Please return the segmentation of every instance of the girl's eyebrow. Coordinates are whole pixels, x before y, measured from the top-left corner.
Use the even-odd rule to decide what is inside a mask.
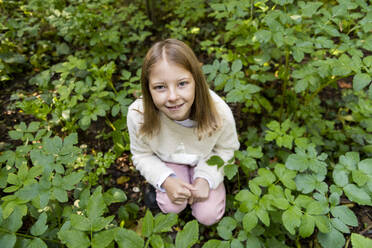
[[[185,76],[181,77],[177,80],[179,81],[187,79],[191,79],[189,78],[191,77]]]

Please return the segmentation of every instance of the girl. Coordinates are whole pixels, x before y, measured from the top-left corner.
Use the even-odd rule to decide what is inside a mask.
[[[168,39],[154,44],[148,52],[143,62],[141,80],[142,98],[135,101],[129,108],[127,118],[127,124],[131,142],[130,146],[134,165],[151,185],[156,188],[156,202],[163,213],[179,213],[190,203],[193,216],[201,223],[205,225],[212,225],[221,219],[225,210],[225,201],[226,195],[223,180],[223,168],[218,169],[217,166],[209,166],[206,162],[212,155],[217,155],[226,161],[232,158],[234,153],[239,147],[234,118],[228,106],[222,99],[209,89],[198,61],[192,50],[183,42],[173,39]]]

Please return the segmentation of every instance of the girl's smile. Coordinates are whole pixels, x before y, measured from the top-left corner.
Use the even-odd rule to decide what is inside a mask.
[[[189,118],[191,110],[195,97],[195,82],[191,73],[182,67],[174,63],[170,63],[165,59],[163,59],[153,65],[149,77],[149,86],[152,99],[156,107],[171,119],[179,121]]]

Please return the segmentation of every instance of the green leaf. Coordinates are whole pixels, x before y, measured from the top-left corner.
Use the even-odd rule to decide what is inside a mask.
[[[6,229],[10,231],[11,232],[16,232],[21,228],[23,223],[22,220],[23,215],[22,210],[18,205],[16,205],[9,216],[5,215],[5,210],[3,210],[3,217],[4,219],[1,224],[1,227]]]
[[[238,173],[238,166],[235,164],[229,164],[225,166],[224,169],[225,176],[230,180]]]
[[[363,248],[372,247],[372,239],[370,239],[361,235],[356,233],[352,233],[351,235],[351,239],[352,247],[355,248]]]
[[[353,86],[354,90],[359,91],[361,90],[368,85],[371,81],[372,80],[370,75],[366,73],[359,73],[355,75],[353,79]]]
[[[228,241],[223,241],[217,240],[211,239],[213,240],[209,240],[201,247],[204,248],[230,248],[230,242]]]
[[[344,190],[346,196],[347,196],[349,200],[353,201],[361,205],[367,205],[371,204],[371,199],[368,193],[366,192],[362,189],[353,184],[349,184],[344,187]]]
[[[306,156],[304,155],[296,154],[292,154],[288,156],[288,157],[285,164],[288,169],[296,170],[301,172],[305,171],[308,167],[308,160]]]
[[[345,240],[344,235],[334,228],[332,227],[330,231],[331,232],[325,233],[319,232],[317,236],[320,244],[323,246],[321,247],[343,248],[342,247],[344,246],[345,242]]]
[[[353,170],[352,173],[352,178],[355,183],[360,187],[361,187],[367,183],[369,179],[369,176],[362,171],[360,170]]]
[[[325,216],[314,216],[316,225],[318,227],[319,231],[323,233],[327,233],[330,232],[331,228],[330,230],[331,227],[329,219]]]
[[[296,184],[294,180],[293,180],[296,176],[296,171],[290,170],[286,168],[285,167],[283,164],[277,164],[275,167],[274,171],[277,176],[279,179],[283,184],[283,185],[292,190],[295,190],[296,188]]]
[[[299,233],[302,238],[306,238],[312,235],[314,231],[315,224],[315,220],[314,217],[306,213],[302,216],[301,224],[299,228]]]
[[[71,214],[70,216],[71,224],[73,228],[82,231],[91,231],[91,225],[92,225],[90,220],[84,216],[83,215]]]
[[[198,240],[199,236],[199,226],[197,221],[193,219],[193,221],[188,222],[184,227],[182,231],[178,232],[176,238],[175,243],[175,247],[178,248],[189,248],[193,246]]]
[[[65,244],[70,248],[82,248],[89,247],[90,245],[90,241],[87,235],[83,232],[75,230],[62,230],[58,232],[58,238]]]
[[[258,222],[258,218],[255,212],[253,211],[244,215],[243,220],[243,227],[245,231],[245,232],[249,233],[255,226],[256,228],[256,226]]]
[[[233,74],[237,73],[238,72],[242,69],[242,61],[238,59],[239,60],[235,60],[232,65],[231,68]]]
[[[226,240],[230,240],[232,237],[232,231],[236,228],[237,224],[237,222],[234,218],[230,217],[225,217],[218,223],[217,230],[217,231],[220,237]]]
[[[119,248],[143,248],[144,246],[144,240],[134,232],[134,231],[121,228],[116,232],[116,236],[115,239],[119,246]]]
[[[266,43],[270,41],[272,34],[270,31],[266,30],[260,30],[258,31],[254,34],[252,41],[253,40],[254,42],[265,43]]]
[[[237,239],[233,239],[231,242],[230,247],[233,248],[244,248],[243,244],[242,243],[242,242]]]
[[[152,235],[150,238],[150,243],[151,247],[156,248],[164,248],[165,246],[164,247],[164,242],[160,235]]]
[[[13,234],[7,233],[0,231],[0,244],[2,248],[13,248],[15,244],[17,239],[16,235],[12,233]]]
[[[306,207],[307,211],[308,214],[313,215],[323,215],[329,212],[328,204],[323,202],[321,202],[314,200]]]
[[[150,237],[153,231],[154,227],[154,219],[152,214],[150,210],[147,210],[145,215],[143,219],[142,226],[142,235],[146,237]]]
[[[45,242],[39,238],[34,238],[27,246],[27,248],[45,248],[49,247],[45,244]]]
[[[372,176],[372,160],[370,157],[369,159],[365,159],[359,162],[358,164],[358,168],[365,173]]]
[[[307,194],[313,192],[317,185],[317,181],[315,177],[313,175],[305,174],[300,174],[298,175],[297,175],[295,180],[298,191],[299,189],[302,193]]]
[[[56,199],[60,202],[63,203],[68,201],[68,196],[66,190],[60,189],[62,188],[54,187],[53,190],[53,194]]]
[[[113,228],[115,229],[106,230],[96,233],[93,235],[92,244],[92,248],[101,248],[108,247],[111,242],[115,239],[116,235],[116,232],[120,229],[118,228]]]
[[[64,176],[62,180],[63,184],[63,188],[66,190],[71,190],[75,188],[75,185],[79,183],[84,176],[85,172],[84,171],[81,171],[77,172],[73,172],[70,174],[66,176]]]
[[[346,206],[337,206],[330,209],[333,216],[340,219],[344,224],[352,226],[358,226],[358,220],[356,216],[352,210],[351,210]]]
[[[341,232],[346,233],[350,233],[350,231],[347,225],[342,222],[339,218],[332,218],[331,221],[332,226]]]
[[[270,218],[268,213],[264,208],[260,208],[256,210],[256,214],[257,216],[261,221],[263,223],[268,227],[270,226]]]
[[[342,187],[346,186],[349,182],[349,175],[348,177],[349,172],[346,170],[345,169],[336,167],[333,171],[333,177],[335,184],[341,187]]]
[[[286,211],[285,210],[282,216],[282,221],[286,229],[293,235],[295,234],[295,228],[300,226],[301,222],[302,215],[301,211],[298,207],[294,206],[290,206]]]
[[[96,188],[94,192],[90,198],[88,202],[87,209],[87,214],[89,219],[94,219],[101,216],[104,212],[106,208],[106,205],[103,198],[101,191],[101,186],[100,186]]]
[[[112,216],[104,217],[99,217],[92,220],[92,228],[91,230],[96,232],[102,230],[102,229],[107,227],[112,221],[114,218],[113,214]]]
[[[172,226],[176,224],[178,220],[178,215],[173,213],[170,213],[166,215],[162,214],[158,214],[155,218],[154,224],[154,228],[153,232],[155,233],[166,232],[171,231]]]
[[[105,202],[107,206],[111,205],[113,203],[125,202],[127,199],[126,195],[123,190],[116,188],[111,188],[103,194],[103,197]]]
[[[207,160],[207,164],[211,166],[217,165],[218,168],[222,167],[224,164],[224,160],[219,157],[219,156],[214,155],[212,156]]]
[[[35,223],[31,228],[31,234],[35,236],[39,236],[43,234],[48,228],[48,225],[46,225],[47,219],[47,215],[44,211],[39,217],[37,221]]]

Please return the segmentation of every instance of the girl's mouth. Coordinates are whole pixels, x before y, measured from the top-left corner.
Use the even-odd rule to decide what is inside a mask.
[[[172,106],[165,106],[170,110],[177,110],[181,108],[184,104],[182,103],[183,104]]]

